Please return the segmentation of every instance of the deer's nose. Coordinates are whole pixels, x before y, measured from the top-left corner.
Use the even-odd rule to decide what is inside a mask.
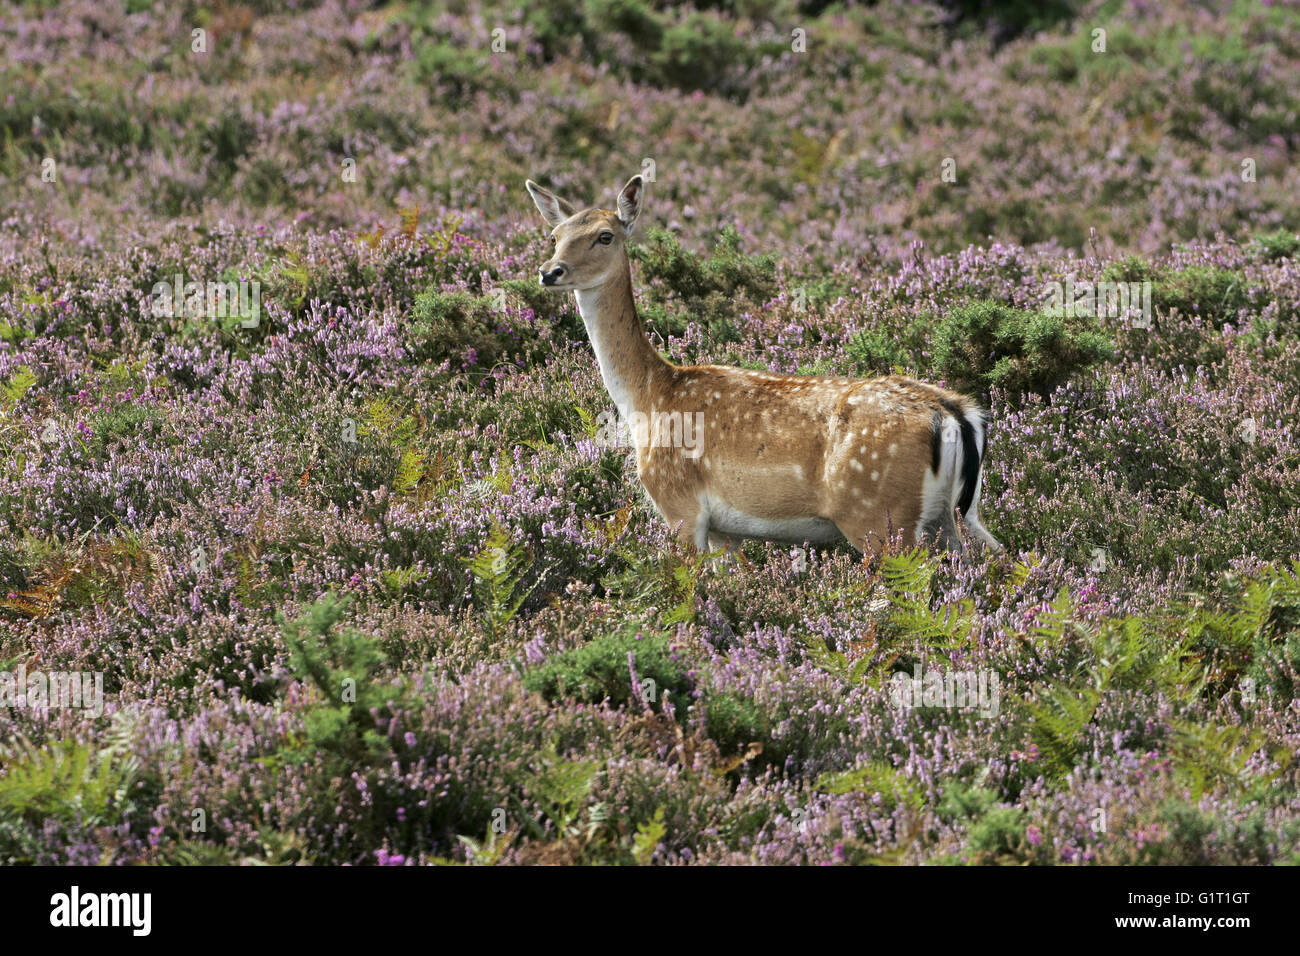
[[[551,269],[547,270],[545,266],[541,267],[540,272],[540,279],[542,284],[547,286],[554,285],[559,281],[566,272],[564,265],[555,265]]]

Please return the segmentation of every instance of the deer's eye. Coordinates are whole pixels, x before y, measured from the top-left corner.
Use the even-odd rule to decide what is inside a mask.
[[[555,235],[551,235],[549,238],[551,243],[553,246],[555,245],[557,240]]]
[[[613,241],[614,237],[613,232],[606,231],[599,234],[598,241],[602,244],[608,245]]]

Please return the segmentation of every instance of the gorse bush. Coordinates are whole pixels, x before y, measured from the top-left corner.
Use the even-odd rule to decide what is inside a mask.
[[[741,252],[741,237],[732,227],[725,227],[718,236],[717,244],[707,257],[685,249],[674,235],[660,228],[652,228],[641,242],[630,246],[630,257],[637,263],[643,301],[641,312],[651,330],[664,335],[681,335],[688,322],[699,322],[712,342],[722,344],[736,340],[735,322],[743,306],[758,307],[777,293],[776,258],[770,254],[751,256]]]
[[[377,719],[391,712],[392,701],[400,695],[378,678],[384,657],[376,642],[347,627],[339,627],[346,604],[330,595],[306,609],[301,619],[283,622],[283,634],[289,650],[289,671],[313,688],[322,700],[307,711],[303,719],[306,735],[300,759],[321,761],[328,772],[344,775],[388,754],[390,744],[377,729]]]
[[[1036,394],[1045,397],[1073,375],[1109,358],[1114,350],[1110,339],[1094,320],[1081,317],[1057,317],[986,301],[956,307],[938,321],[930,337],[935,369],[952,387],[986,396],[993,387],[1015,395]]]
[[[522,355],[529,332],[513,323],[508,316],[495,310],[493,299],[457,292],[430,291],[416,296],[412,312],[408,347],[414,361],[439,363],[450,360],[454,371],[472,368],[486,370],[498,363]]]
[[[859,375],[888,374],[898,369],[907,369],[912,366],[916,354],[921,350],[919,345],[913,344],[918,340],[901,330],[873,328],[857,331],[846,344],[845,352],[853,362]]]
[[[665,694],[681,708],[689,701],[688,695],[693,685],[687,665],[674,650],[671,639],[666,635],[625,631],[600,638],[582,646],[565,652],[524,673],[524,685],[552,700],[575,700],[597,703],[607,699],[615,706],[628,706],[635,697],[654,709],[662,706]],[[633,671],[642,683],[634,688],[632,681]]]
[[[1167,312],[1175,308],[1184,315],[1202,317],[1218,328],[1226,322],[1236,323],[1240,312],[1247,309],[1258,310],[1266,304],[1267,298],[1259,290],[1251,290],[1242,276],[1234,271],[1210,266],[1193,266],[1163,275],[1154,285],[1152,295],[1154,308]]]
[[[1270,233],[1255,236],[1254,244],[1260,258],[1266,261],[1272,262],[1300,257],[1300,235],[1284,230],[1277,230]]]

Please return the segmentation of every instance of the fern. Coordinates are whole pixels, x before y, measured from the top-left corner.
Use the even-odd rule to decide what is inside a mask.
[[[446,257],[454,246],[459,226],[464,219],[457,216],[447,216],[440,224],[440,228],[432,230],[426,235],[426,244],[440,257]]]
[[[290,252],[276,266],[279,273],[283,278],[291,281],[298,289],[292,299],[292,307],[295,311],[301,308],[306,300],[308,290],[311,284],[312,276],[310,267],[297,252]]]
[[[639,865],[649,865],[652,861],[655,850],[665,835],[666,829],[663,823],[664,808],[660,806],[650,821],[643,821],[639,823],[632,842],[632,855]]]
[[[853,661],[841,651],[827,649],[822,638],[811,636],[804,638],[804,647],[807,658],[822,669],[847,685],[855,686],[862,682],[872,663],[872,656],[867,653]]]
[[[1039,613],[1034,623],[1029,629],[1029,633],[1034,642],[1049,647],[1057,647],[1063,642],[1070,631],[1077,605],[1068,589],[1062,588],[1047,609]]]
[[[415,493],[429,470],[429,456],[427,451],[414,445],[423,428],[421,421],[385,397],[381,397],[368,402],[361,414],[356,434],[388,448],[396,458],[391,484],[397,495]]]
[[[561,837],[577,835],[580,831],[578,824],[600,770],[600,764],[593,760],[578,761],[551,759],[529,786],[529,794],[555,828],[556,833]]]
[[[359,435],[377,437],[398,447],[403,447],[410,444],[419,433],[419,423],[415,418],[396,406],[386,397],[381,397],[367,403],[357,430]]]
[[[22,739],[15,740],[0,750],[0,765],[5,769],[0,778],[0,817],[40,826],[47,818],[88,827],[112,824],[131,811],[130,789],[138,774],[138,763],[125,752],[125,744],[118,738],[110,738],[109,744],[97,752],[92,745],[73,740],[53,741],[41,747]]]
[[[670,592],[675,603],[665,614],[663,618],[665,624],[692,623],[696,619],[697,593],[706,562],[710,557],[705,554],[695,554],[673,568]]]
[[[582,432],[584,437],[590,440],[594,440],[599,434],[602,427],[598,421],[595,414],[580,405],[575,404],[573,407],[581,423]]]
[[[235,854],[229,848],[200,841],[187,841],[168,845],[163,856],[153,865],[182,866],[230,866],[236,862]]]
[[[897,554],[889,554],[882,558],[880,572],[892,596],[909,598],[913,600],[929,599],[934,570],[927,551],[919,547]]]
[[[917,548],[898,554],[887,555],[882,559],[880,573],[885,582],[890,606],[889,622],[901,638],[919,641],[931,647],[942,649],[953,649],[964,645],[969,639],[976,614],[973,601],[964,601],[945,605],[938,609],[931,607],[935,567],[933,557],[924,549]]]
[[[880,795],[887,809],[892,810],[898,807],[906,807],[914,814],[919,814],[925,803],[926,795],[919,783],[885,761],[875,761],[861,767],[845,772],[823,774],[816,782],[815,789],[832,794],[843,794],[853,792],[862,792]]]
[[[490,534],[483,548],[471,558],[461,558],[474,578],[475,595],[487,631],[493,640],[503,638],[525,600],[541,579],[525,592],[519,590],[522,581],[531,568],[531,561],[521,546],[512,543],[508,531],[497,525]]]
[[[1191,655],[1191,639],[1171,641],[1161,633],[1149,630],[1149,622],[1136,616],[1107,622],[1093,637],[1093,649],[1096,662],[1090,673],[1095,687],[1103,691],[1115,685],[1137,690],[1155,686],[1176,700],[1191,700],[1199,695],[1205,679],[1204,671],[1199,660]]]
[[[478,866],[491,866],[500,862],[513,843],[517,831],[502,833],[496,832],[489,823],[488,832],[483,842],[458,834],[457,839],[466,848],[468,864]]]
[[[11,406],[16,405],[30,388],[38,381],[29,366],[21,366],[14,373],[0,391],[3,395],[6,403]]]
[[[429,571],[425,568],[413,566],[382,571],[379,576],[381,582],[390,593],[397,595],[428,577]]]
[[[26,329],[20,326],[13,325],[4,321],[0,321],[0,341],[11,343],[19,342],[32,335]]]
[[[1064,777],[1074,768],[1082,752],[1084,730],[1091,723],[1103,693],[1097,688],[1076,689],[1047,687],[1039,691],[1040,701],[1028,701],[1025,706],[1033,719],[1031,737],[1040,752],[1045,775],[1055,778]]]
[[[410,494],[415,492],[425,473],[427,460],[427,454],[422,451],[408,448],[402,452],[394,482],[395,490],[400,494]]]
[[[1270,757],[1280,766],[1268,775],[1247,774],[1246,769],[1252,755],[1268,746],[1266,734],[1239,726],[1216,726],[1181,720],[1175,722],[1172,749],[1175,774],[1190,788],[1194,800],[1198,800],[1207,792],[1224,789],[1236,795],[1249,785],[1271,781],[1290,764],[1291,755],[1284,747],[1270,748]]]

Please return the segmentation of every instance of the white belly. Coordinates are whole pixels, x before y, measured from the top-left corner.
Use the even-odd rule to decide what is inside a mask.
[[[710,497],[708,501],[708,529],[713,532],[739,538],[750,538],[795,544],[806,542],[818,544],[830,543],[839,539],[841,534],[835,523],[816,517],[799,517],[784,519],[771,519],[749,515],[716,498]]]

